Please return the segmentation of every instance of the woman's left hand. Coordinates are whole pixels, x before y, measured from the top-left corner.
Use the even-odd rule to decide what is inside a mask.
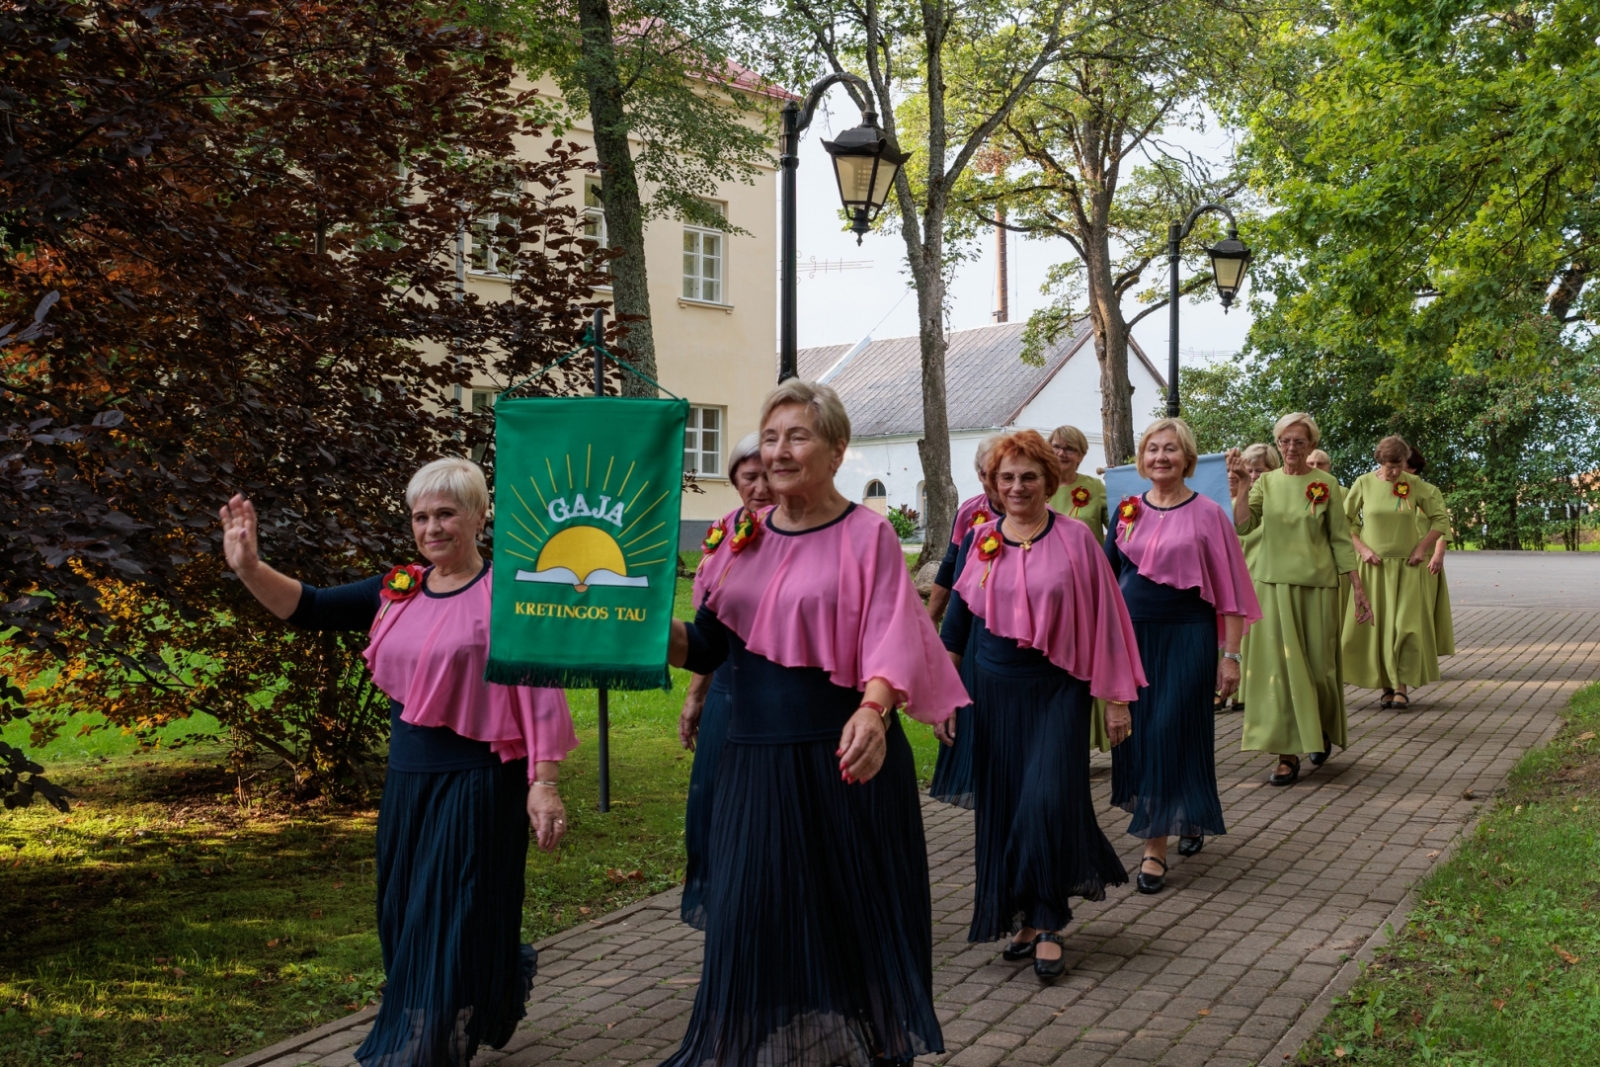
[[[1114,748],[1131,736],[1132,728],[1130,707],[1127,703],[1113,702],[1108,701],[1105,706],[1106,727],[1110,742]]]
[[[1239,662],[1226,658],[1219,659],[1216,688],[1217,695],[1223,698],[1231,696],[1240,690],[1241,670]]]
[[[1420,565],[1428,559],[1428,555],[1423,544],[1419,544],[1410,555],[1407,560],[1407,565],[1413,567]]]
[[[868,781],[876,775],[883,765],[887,749],[886,740],[887,727],[883,717],[874,708],[862,706],[852,716],[843,729],[838,752],[843,781],[855,783]]]
[[[1353,592],[1355,607],[1355,620],[1358,625],[1365,625],[1372,624],[1375,618],[1369,601],[1363,590],[1356,588]]]
[[[530,784],[527,801],[527,812],[540,849],[547,852],[555,850],[566,832],[566,814],[558,788]]]

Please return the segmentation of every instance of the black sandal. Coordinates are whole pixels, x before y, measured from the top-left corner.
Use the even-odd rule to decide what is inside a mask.
[[[1035,956],[1034,963],[1034,969],[1037,976],[1042,980],[1051,981],[1065,974],[1067,969],[1063,947],[1061,956],[1054,960],[1045,960]],[[1058,946],[1062,946],[1062,941],[1057,934],[1050,932],[1041,932],[1036,940],[1042,942],[1047,941]]]
[[[1164,859],[1151,855],[1144,855],[1141,860],[1140,869],[1136,877],[1136,887],[1139,893],[1148,895],[1158,893],[1164,888],[1164,879],[1168,866]],[[1158,875],[1150,875],[1143,871],[1143,863],[1151,861],[1158,863],[1162,869],[1162,873]]]
[[[1410,702],[1407,694],[1401,693],[1397,693],[1389,706],[1396,710],[1407,710],[1410,706]]]
[[[1288,766],[1292,769],[1286,774],[1276,771],[1269,780],[1270,785],[1282,787],[1292,785],[1297,781],[1300,770],[1300,761],[1299,756],[1280,756],[1279,766]]]
[[[1391,689],[1383,689],[1381,695],[1380,707],[1383,709],[1391,709],[1395,706],[1394,701],[1396,694],[1395,690]]]
[[[1003,960],[1014,962],[1034,957],[1036,945],[1041,935],[1036,934],[1034,939],[1027,942],[1009,941],[1002,953]]]

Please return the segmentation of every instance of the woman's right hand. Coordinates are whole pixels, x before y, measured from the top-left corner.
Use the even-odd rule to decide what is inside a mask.
[[[948,746],[954,746],[956,735],[956,717],[953,712],[950,717],[934,725],[934,733],[937,740],[942,744]]]
[[[694,751],[700,721],[704,704],[704,695],[695,693],[692,688],[686,695],[679,719],[679,730],[680,742],[685,750]]]
[[[1358,542],[1356,547],[1359,558],[1364,562],[1374,566],[1382,566],[1382,557],[1369,547]]]
[[[241,575],[254,571],[260,564],[257,533],[258,519],[253,504],[241,494],[236,494],[218,511],[224,531],[223,547],[226,563],[231,570]]]

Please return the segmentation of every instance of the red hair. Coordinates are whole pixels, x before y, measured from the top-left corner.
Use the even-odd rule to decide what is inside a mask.
[[[1007,458],[1015,458],[1031,464],[1039,469],[1044,479],[1046,497],[1053,496],[1059,487],[1061,477],[1059,463],[1054,451],[1044,437],[1035,430],[1027,429],[1003,436],[994,446],[989,455],[988,467],[991,472],[997,471],[1001,461]]]

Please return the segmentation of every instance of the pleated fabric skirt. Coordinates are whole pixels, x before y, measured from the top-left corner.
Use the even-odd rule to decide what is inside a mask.
[[[705,930],[705,907],[708,878],[708,852],[717,769],[727,737],[732,698],[727,675],[728,669],[725,665],[714,674],[702,709],[696,740],[685,814],[686,869],[681,902],[681,921],[698,929]]]
[[[1345,682],[1367,689],[1390,689],[1400,685],[1413,687],[1440,680],[1435,620],[1435,605],[1440,581],[1428,571],[1426,565],[1409,566],[1405,558],[1387,557],[1377,566],[1362,560],[1359,575],[1375,616],[1372,625],[1356,625],[1354,601],[1345,607],[1342,658]]]
[[[1243,641],[1244,672],[1242,690],[1245,707],[1241,749],[1281,754],[1298,754],[1323,750],[1323,733],[1340,749],[1347,745],[1346,718],[1340,662],[1340,592],[1338,587],[1310,587],[1256,581],[1254,585],[1264,618],[1249,627]]]
[[[520,940],[529,834],[526,760],[490,768],[438,773],[388,772],[380,805],[377,839],[378,929],[387,983],[373,1028],[354,1055],[366,1067],[467,1067],[480,1045],[502,1048],[525,1013],[536,968],[537,954]]]
[[[975,900],[968,941],[991,941],[1010,936],[1025,926],[1058,931],[1071,921],[1070,897],[1101,901],[1108,885],[1125,884],[1128,874],[1096,821],[1089,780],[1090,697],[1087,684],[1053,667],[1048,673],[988,670],[978,663],[973,666],[975,825]]]
[[[966,809],[974,808],[972,751],[973,747],[973,708],[969,705],[956,710],[956,730],[954,744],[939,746],[929,794],[934,799]]]
[[[1113,750],[1112,803],[1133,815],[1127,833],[1141,839],[1175,836],[1195,837],[1220,835],[1226,832],[1216,780],[1213,695],[1217,673],[1217,627],[1213,620],[1174,623],[1133,622],[1141,658],[1149,684],[1130,707],[1133,733]]]
[[[749,743],[734,729],[719,761],[709,843],[704,964],[688,1031],[668,1067],[871,1067],[876,1059],[902,1062],[943,1051],[942,1034],[932,1004],[931,896],[913,753],[896,716],[889,730],[886,762],[873,780],[855,785],[841,781],[837,754],[838,736],[771,744]]]

